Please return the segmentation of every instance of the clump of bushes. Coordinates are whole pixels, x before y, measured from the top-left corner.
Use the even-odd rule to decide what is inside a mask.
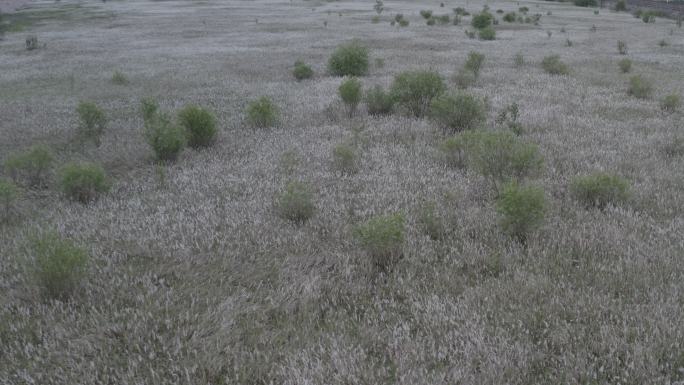
[[[48,147],[44,145],[35,145],[30,147],[27,151],[10,155],[6,160],[4,164],[5,170],[15,183],[22,183],[30,187],[44,187],[47,183],[48,176],[52,168],[54,159],[52,153]]]
[[[391,93],[397,104],[401,107],[408,113],[416,117],[422,117],[428,112],[432,100],[443,93],[446,87],[440,74],[434,71],[425,70],[403,72],[396,76],[391,87]]]
[[[405,227],[405,220],[403,214],[393,214],[395,215],[382,216],[371,219],[355,228],[354,235],[368,254],[376,267],[383,271],[391,269],[403,255],[403,251]]]
[[[481,29],[478,31],[478,35],[480,40],[490,41],[496,39],[496,34],[495,30],[491,27],[488,27]]]
[[[457,168],[461,168],[465,165],[464,142],[461,137],[451,137],[446,139],[440,143],[438,148],[442,158],[445,164],[449,167]]]
[[[424,19],[429,20],[432,16],[432,11],[430,10],[422,10],[421,9],[420,14]]]
[[[340,97],[346,106],[350,117],[353,115],[356,109],[362,98],[362,84],[358,79],[354,78],[348,78],[342,82],[338,89],[338,92]]]
[[[662,110],[668,112],[674,112],[679,108],[681,104],[680,97],[678,94],[671,94],[666,96],[665,96],[661,101],[660,105]]]
[[[561,61],[559,55],[550,55],[552,56],[547,56],[542,59],[541,65],[544,71],[550,74],[555,75],[566,75],[570,72],[568,67],[565,63]]]
[[[452,132],[467,130],[476,128],[482,124],[486,118],[484,103],[473,96],[462,92],[450,94],[444,94],[434,99],[431,104],[430,113],[431,118],[445,130]]]
[[[418,222],[423,232],[433,240],[438,240],[442,238],[446,232],[444,222],[437,212],[435,202],[430,202],[420,207]]]
[[[19,196],[19,190],[15,184],[9,181],[4,180],[0,179],[0,207],[2,207],[3,213],[2,218],[6,219],[9,218],[12,207],[15,202]]]
[[[629,80],[628,90],[628,94],[640,99],[644,99],[649,97],[653,91],[653,87],[650,81],[646,79],[639,75],[635,75],[637,76],[632,76]]]
[[[213,114],[209,111],[200,107],[192,105],[188,105],[178,112],[178,118],[180,125],[185,129],[187,137],[187,144],[191,147],[196,148],[207,147],[214,143],[217,133],[216,120]]]
[[[398,21],[399,26],[401,27],[405,27],[409,25],[409,20],[407,19],[402,19]]]
[[[86,274],[89,257],[86,251],[70,240],[61,238],[57,235],[51,233],[42,236],[32,241],[32,251],[35,257],[35,276],[38,283],[42,288],[45,295],[50,298],[64,300],[68,298],[78,287]]]
[[[335,76],[362,76],[367,74],[369,65],[369,49],[356,40],[349,43],[338,46],[329,59],[328,64],[328,69],[331,74]]]
[[[126,85],[130,82],[129,81],[125,74],[124,74],[118,70],[113,73],[111,80],[112,83],[116,85]]]
[[[84,163],[67,163],[60,171],[60,186],[62,191],[69,199],[86,204],[96,200],[101,194],[105,193],[109,190],[110,185],[106,177],[104,169],[99,165],[92,163],[82,162]]]
[[[283,218],[294,222],[298,224],[302,224],[312,217],[315,212],[315,205],[313,201],[313,195],[308,185],[301,182],[293,181],[287,184],[284,190],[276,198],[275,203],[275,207],[279,215]]]
[[[482,11],[481,13],[473,15],[471,22],[472,27],[479,29],[483,29],[491,26],[494,18],[492,14],[486,11]]]
[[[476,77],[479,76],[480,71],[485,59],[485,55],[478,52],[472,51],[468,53],[468,57],[464,65],[464,69],[469,71],[473,73]]]
[[[544,192],[541,188],[532,186],[521,186],[515,182],[511,182],[505,186],[497,201],[497,210],[501,217],[500,224],[504,232],[510,236],[514,237],[522,243],[526,243],[527,238],[531,232],[540,226],[543,220],[546,208]]]
[[[618,65],[622,73],[629,73],[631,70],[632,65],[632,61],[629,59],[626,58],[621,60],[618,63]]]
[[[175,161],[186,145],[186,132],[178,125],[173,123],[169,117],[160,111],[157,102],[151,99],[144,99],[141,104],[141,110],[144,122],[144,129],[143,133],[146,140],[152,149],[157,160],[162,161]]]
[[[590,175],[574,178],[571,183],[570,190],[575,199],[582,203],[587,207],[595,207],[603,210],[608,204],[616,205],[625,201],[629,195],[629,185],[628,181],[621,177],[605,173],[595,173]]]
[[[297,60],[294,65],[293,76],[298,80],[302,80],[311,78],[313,76],[313,72],[312,68],[301,60]]]
[[[265,128],[274,126],[278,123],[279,115],[279,111],[277,107],[270,98],[264,96],[249,103],[246,109],[246,120],[250,126],[258,128]]]
[[[79,119],[79,123],[78,127],[79,133],[79,137],[83,139],[93,140],[98,147],[101,143],[101,137],[106,127],[107,119],[103,110],[98,107],[95,103],[89,102],[80,102],[76,109]]]
[[[618,53],[621,55],[626,55],[628,51],[627,45],[626,42],[619,40],[617,41],[617,45]]]
[[[344,175],[351,175],[357,173],[359,169],[359,161],[357,153],[353,147],[346,144],[340,144],[334,147],[332,155],[332,166],[333,170],[339,172]]]
[[[367,91],[365,99],[367,108],[369,114],[374,115],[388,115],[392,113],[393,108],[394,104],[394,100],[391,94],[385,91],[381,86],[378,85]]]

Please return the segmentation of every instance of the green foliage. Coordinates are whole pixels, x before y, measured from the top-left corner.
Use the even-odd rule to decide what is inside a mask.
[[[246,120],[251,127],[262,128],[271,127],[277,125],[279,117],[279,110],[269,97],[262,97],[249,103],[246,109]]]
[[[680,96],[677,94],[671,94],[664,97],[661,101],[660,105],[662,110],[671,113],[676,111],[680,107],[681,103]]]
[[[450,21],[450,16],[447,14],[442,14],[444,15],[435,16],[434,19],[441,25],[445,25],[449,23]]]
[[[367,74],[369,65],[369,55],[368,48],[363,45],[359,42],[355,40],[352,42],[338,46],[331,56],[328,62],[328,69],[331,74],[335,76],[362,76]]]
[[[629,73],[631,70],[632,65],[632,61],[629,59],[626,58],[621,60],[618,63],[618,65],[622,73]]]
[[[384,9],[384,2],[381,0],[375,0],[374,9],[377,14],[380,15]]]
[[[141,108],[140,108],[145,124],[152,122],[156,118],[159,111],[159,106],[155,99],[149,98],[143,98],[141,101]]]
[[[480,71],[483,64],[484,64],[485,58],[484,54],[478,52],[472,51],[468,53],[468,57],[464,65],[464,69],[472,72],[476,77],[479,76]]]
[[[626,11],[627,9],[625,0],[618,0],[615,5],[614,10],[618,12],[622,11]]]
[[[431,118],[444,129],[451,132],[462,131],[479,127],[486,119],[484,103],[473,96],[462,92],[448,94],[444,94],[434,99],[431,104],[430,113]]]
[[[9,181],[4,180],[0,178],[0,206],[3,212],[2,218],[8,219],[13,205],[19,196],[19,190],[15,184]]]
[[[650,11],[646,11],[641,13],[641,18],[644,23],[654,23],[656,19],[656,15],[654,12]]]
[[[426,24],[430,26],[435,25],[436,21],[435,18],[430,18],[426,20]]]
[[[397,22],[401,22],[399,21],[404,20],[404,18],[403,14],[396,14],[394,18],[394,20]]]
[[[332,166],[333,170],[339,172],[344,175],[351,175],[357,173],[359,169],[359,159],[356,150],[351,146],[344,144],[340,144],[334,147],[332,155]]]
[[[436,205],[434,202],[430,202],[419,208],[418,222],[421,228],[421,230],[433,240],[438,240],[444,237],[446,231],[444,223],[442,219],[437,212]]]
[[[466,89],[474,84],[477,80],[477,76],[471,71],[465,69],[461,69],[454,75],[452,79],[456,85],[460,89]]]
[[[188,105],[178,112],[178,118],[179,122],[186,132],[188,145],[195,148],[207,147],[214,143],[217,133],[216,120],[213,114],[209,111],[200,107],[192,105]]]
[[[644,99],[648,98],[651,94],[653,90],[652,83],[648,80],[639,75],[635,75],[637,76],[632,76],[629,80],[628,90],[628,94],[640,99]]]
[[[375,87],[369,90],[366,94],[366,102],[368,113],[372,115],[388,115],[392,113],[393,108],[394,104],[394,100],[391,94],[387,92],[380,86],[376,85]]]
[[[513,132],[519,136],[522,132],[522,127],[518,121],[519,111],[519,107],[517,103],[512,103],[504,108],[499,114],[496,119],[496,123],[506,125]]]
[[[276,197],[275,206],[277,213],[283,218],[294,222],[298,224],[302,224],[312,217],[316,209],[313,200],[313,195],[308,185],[295,181],[291,181],[286,186],[284,190]]]
[[[313,71],[311,67],[300,60],[297,60],[294,65],[293,76],[298,80],[310,79],[313,75]]]
[[[143,134],[147,142],[150,146],[155,154],[155,158],[160,161],[175,161],[186,145],[186,132],[181,126],[174,124],[168,116],[159,111],[159,107],[155,101],[151,99],[143,99],[141,109],[145,125]]]
[[[33,240],[31,248],[35,258],[35,278],[47,297],[55,299],[65,300],[76,290],[86,274],[89,257],[86,251],[69,240],[60,238],[57,234],[49,233]]]
[[[427,113],[431,103],[434,98],[440,95],[445,91],[446,87],[440,74],[434,71],[424,70],[402,72],[396,76],[391,87],[391,93],[398,105],[411,115],[417,117],[422,117]]]
[[[50,170],[52,169],[54,159],[52,153],[48,147],[44,145],[35,145],[30,147],[27,151],[10,155],[6,160],[4,164],[5,170],[15,183],[22,183],[30,187],[45,187]]]
[[[629,184],[627,180],[621,177],[605,173],[596,173],[586,176],[574,178],[570,186],[570,190],[573,196],[587,207],[595,207],[603,210],[608,204],[616,205],[625,201],[629,195]]]
[[[420,14],[424,19],[429,20],[432,16],[432,11],[430,10],[422,10],[421,9]]]
[[[339,96],[345,104],[348,110],[350,116],[352,116],[356,109],[362,98],[362,84],[358,79],[354,78],[349,78],[344,80],[341,84],[338,89]]]
[[[488,27],[481,29],[478,31],[478,35],[480,40],[490,41],[496,39],[496,34],[495,30],[491,27]]]
[[[501,217],[500,224],[504,232],[509,235],[516,238],[523,243],[525,243],[529,234],[540,226],[543,220],[546,208],[544,192],[541,188],[530,186],[520,186],[515,182],[511,182],[505,186],[497,201],[497,210]]]
[[[380,17],[376,15],[372,17],[371,22],[374,24],[378,24],[380,21]]]
[[[516,21],[517,16],[515,12],[507,12],[502,18],[505,22],[512,23]]]
[[[100,165],[84,162],[82,163],[67,163],[60,171],[60,186],[62,191],[69,199],[83,203],[88,203],[96,200],[100,195],[109,191],[111,186],[106,177],[104,169]]]
[[[547,56],[542,59],[541,65],[544,71],[550,74],[555,75],[566,75],[570,72],[568,67],[565,63],[561,61],[559,55],[550,55],[552,56]]]
[[[409,25],[409,20],[405,19],[400,19],[398,23],[400,27],[405,27]]]
[[[106,127],[107,119],[103,110],[99,108],[96,104],[89,102],[81,102],[77,107],[76,111],[79,117],[79,136],[83,139],[93,140],[98,147],[101,142],[101,137]]]
[[[576,6],[587,7],[593,7],[597,6],[596,0],[573,0],[573,4]]]
[[[618,53],[621,55],[626,55],[628,51],[627,45],[626,42],[619,40],[618,42],[617,40],[617,45]]]
[[[111,80],[112,83],[116,85],[126,85],[130,82],[129,81],[125,74],[124,74],[118,70],[113,73]]]
[[[529,12],[529,8],[527,7],[520,7],[519,9],[519,13],[520,12],[524,14],[528,14],[526,13]]]
[[[377,217],[369,220],[355,228],[354,235],[364,249],[369,255],[374,265],[381,270],[388,270],[397,263],[403,254],[404,237],[405,229],[405,220],[403,214],[396,214],[392,215]]]
[[[469,13],[462,7],[457,7],[453,9],[453,10],[456,15],[463,16],[467,16]]]
[[[497,193],[502,184],[515,180],[519,180],[536,175],[542,170],[543,160],[539,153],[536,145],[523,142],[516,136],[509,132],[500,132],[476,130],[463,133],[461,137],[465,144],[465,148],[468,165],[489,180]]]
[[[465,161],[466,161],[464,149],[465,145],[461,137],[450,137],[441,142],[438,148],[442,158],[445,163],[448,167],[461,168],[465,166]]]
[[[481,13],[473,15],[471,22],[472,27],[479,29],[483,29],[491,26],[493,19],[493,15],[486,11],[481,12]]]

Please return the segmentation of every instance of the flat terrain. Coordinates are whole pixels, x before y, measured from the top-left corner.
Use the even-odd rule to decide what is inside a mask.
[[[54,188],[24,191],[14,219],[0,226],[0,384],[293,384],[682,384],[684,380],[684,153],[668,150],[684,133],[684,113],[664,113],[658,103],[665,95],[684,91],[684,31],[666,18],[647,24],[631,15],[543,1],[487,1],[491,10],[517,11],[522,5],[542,15],[539,25],[500,22],[495,42],[467,38],[471,17],[464,17],[461,25],[427,26],[418,13],[422,8],[453,15],[452,7],[479,13],[485,2],[387,1],[378,24],[370,1],[98,1],[78,3],[64,0],[20,11],[25,24],[0,42],[0,163],[13,152],[41,142],[52,147],[58,165],[74,159],[101,162],[114,184],[110,192],[89,206],[68,201]],[[503,108],[518,102],[523,140],[537,144],[544,159],[544,172],[532,183],[544,188],[549,207],[543,224],[523,246],[500,232],[493,194],[486,181],[472,170],[445,167],[436,149],[445,136],[431,121],[401,116],[371,117],[362,108],[353,120],[342,115],[337,89],[342,79],[326,75],[326,62],[335,47],[356,37],[370,48],[371,70],[362,80],[364,88],[389,85],[402,70],[435,69],[449,80],[473,50],[486,56],[479,80],[467,91],[489,102],[488,127]],[[166,112],[193,102],[216,113],[220,129],[217,144],[205,151],[185,150],[176,163],[157,166],[143,137],[140,100],[154,96]],[[87,277],[70,301],[45,301],[30,273],[32,233],[53,230],[87,248],[91,258]],[[407,220],[404,256],[391,273],[375,277],[364,252],[352,236],[354,226],[372,216],[403,212]],[[602,210],[588,209],[570,197],[567,186],[571,178],[597,171],[609,172],[626,178],[632,187],[629,202]],[[317,212],[306,224],[296,227],[273,212],[274,195],[292,178],[313,185]],[[106,111],[109,121],[100,147],[74,145],[78,102],[93,101]],[[248,102],[263,95],[271,97],[282,110],[281,125],[266,129],[248,128],[243,111]],[[344,177],[330,168],[333,147],[349,140],[362,148],[360,172]],[[417,223],[420,206],[433,201],[448,230],[443,240],[430,240]],[[637,73],[653,82],[654,94],[644,101],[626,94],[628,78]],[[543,57],[557,53],[572,71],[568,76],[549,76],[538,66]],[[290,72],[297,58],[312,65],[315,78],[297,83]],[[632,74],[619,73],[617,40],[627,42]],[[24,45],[27,34],[36,34],[41,48],[27,52]],[[411,25],[401,28],[388,23],[396,13],[403,13]],[[111,84],[114,70],[128,76],[128,85]],[[518,52],[527,64],[517,69],[512,62]]]

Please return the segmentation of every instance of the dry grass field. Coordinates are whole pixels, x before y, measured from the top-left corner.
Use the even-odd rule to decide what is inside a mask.
[[[22,187],[0,222],[0,384],[190,384],[407,384],[684,384],[684,112],[661,109],[663,96],[684,92],[684,30],[666,18],[648,24],[628,13],[540,1],[491,1],[387,0],[377,24],[372,1],[205,0],[77,2],[39,2],[13,16],[23,24],[0,40],[0,163],[35,144],[48,145],[55,161],[42,188]],[[449,136],[431,120],[399,113],[372,117],[362,102],[352,118],[345,113],[337,90],[343,78],[330,76],[325,66],[336,47],[355,38],[369,49],[369,73],[359,78],[365,91],[376,85],[388,87],[402,70],[438,70],[450,91],[457,88],[452,78],[472,50],[486,55],[479,77],[465,92],[487,102],[485,130],[507,130],[496,118],[509,104],[518,103],[519,140],[537,145],[544,168],[526,183],[543,189],[547,207],[542,223],[521,242],[503,232],[495,189],[474,168],[445,166],[439,144]],[[162,110],[173,114],[187,104],[201,105],[215,114],[219,131],[214,145],[202,150],[186,148],[175,162],[157,163],[143,135],[142,98],[156,98]],[[46,297],[36,270],[36,239],[47,232],[71,241],[88,253],[87,269],[68,298]],[[403,213],[405,232],[399,259],[390,269],[378,270],[356,235],[358,225],[375,216]],[[60,166],[72,161],[91,161],[103,166],[112,187],[97,200],[85,205],[66,198],[59,188]],[[620,176],[630,184],[627,199],[603,208],[587,207],[571,193],[573,179],[597,172]],[[499,21],[493,42],[467,38],[471,16],[463,16],[460,25],[427,25],[419,10],[452,15],[456,6],[477,14],[485,4]],[[276,197],[292,179],[310,185],[315,211],[309,220],[297,225],[277,214]],[[82,100],[96,103],[108,116],[100,146],[77,141],[77,106]],[[261,96],[270,96],[281,112],[275,127],[253,128],[246,123],[245,106]],[[343,174],[333,167],[333,148],[347,142],[358,153],[358,172]],[[541,17],[538,23],[504,23],[498,10],[517,12],[522,5]],[[645,100],[627,94],[629,78],[639,74],[653,85],[653,92]],[[539,64],[548,55],[559,55],[571,71],[566,75],[548,75]],[[297,82],[291,73],[296,59],[312,66],[314,77]],[[425,211],[432,206],[440,237],[426,236]],[[407,27],[389,25],[398,12],[411,22]],[[618,60],[632,59],[631,73],[620,73]],[[26,50],[26,36],[38,37],[38,49]],[[617,40],[627,42],[627,55],[618,54]],[[112,83],[115,71],[125,75],[127,82]],[[525,64],[513,65],[518,53]],[[0,179],[11,178],[5,167]]]

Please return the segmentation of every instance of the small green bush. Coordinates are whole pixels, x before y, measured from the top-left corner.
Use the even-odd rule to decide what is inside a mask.
[[[465,166],[465,162],[464,143],[461,137],[452,137],[446,139],[440,143],[439,147],[439,151],[444,162],[448,167],[457,168],[462,168]]]
[[[384,216],[373,218],[355,228],[354,235],[364,249],[369,255],[374,265],[381,270],[388,270],[397,263],[403,254],[405,223],[403,214],[393,214],[395,215]]]
[[[671,94],[664,97],[661,101],[660,105],[662,110],[671,113],[676,111],[680,107],[681,103],[680,96],[677,94]]]
[[[32,241],[32,249],[35,259],[35,276],[38,283],[42,288],[45,295],[50,298],[63,300],[68,298],[77,288],[86,274],[89,257],[86,251],[69,240],[60,238],[57,234],[46,234]]]
[[[485,27],[487,28],[480,29],[478,33],[479,39],[482,40],[488,41],[495,40],[496,38],[496,34],[495,30],[491,27]]]
[[[392,113],[393,108],[394,104],[394,100],[389,92],[385,92],[382,87],[378,85],[371,89],[366,93],[366,103],[367,109],[369,114],[374,115],[388,115]]]
[[[615,5],[614,10],[618,12],[622,11],[626,11],[627,9],[625,0],[618,0]]]
[[[541,64],[544,71],[550,74],[555,75],[566,75],[570,72],[568,67],[565,63],[561,61],[559,55],[550,55],[552,56],[547,56],[542,60]]]
[[[501,217],[500,224],[504,232],[510,236],[517,238],[520,242],[525,243],[529,234],[540,226],[543,220],[546,208],[544,192],[541,188],[530,186],[519,186],[516,182],[512,182],[505,186],[497,201],[497,210]]]
[[[398,74],[395,78],[391,87],[391,93],[397,104],[401,107],[405,109],[407,113],[416,117],[423,117],[428,111],[431,103],[434,98],[440,95],[445,91],[446,87],[440,74],[434,71],[423,70],[417,71],[409,71]]]
[[[358,79],[354,78],[349,78],[344,80],[338,88],[338,92],[340,97],[346,106],[350,116],[354,116],[353,115],[356,109],[362,98],[362,84]]]
[[[119,71],[115,71],[112,76],[111,81],[113,84],[118,85],[127,85],[129,82],[128,77],[127,79],[126,75]]]
[[[650,81],[646,79],[639,75],[635,75],[637,76],[632,76],[629,80],[628,90],[628,94],[640,99],[645,99],[649,97],[653,91],[653,87]]]
[[[621,55],[626,55],[628,51],[628,48],[626,42],[619,40],[618,42],[617,40],[617,45],[618,53]]]
[[[331,56],[328,62],[328,69],[331,74],[335,76],[362,76],[367,74],[369,65],[369,49],[356,40],[349,43],[338,46]]]
[[[479,29],[483,29],[491,26],[493,19],[493,15],[486,11],[481,12],[481,13],[473,15],[471,22],[472,27]]]
[[[404,18],[403,14],[396,14],[394,18],[394,20],[397,22],[401,22],[399,21],[404,20]]]
[[[214,143],[217,133],[216,120],[213,114],[209,111],[200,107],[192,105],[188,105],[178,112],[178,119],[180,124],[186,131],[188,145],[195,148],[207,147]]]
[[[279,215],[283,218],[294,222],[301,225],[313,216],[316,209],[313,200],[313,196],[308,185],[296,181],[292,181],[286,185],[285,189],[276,198],[275,203],[275,207]]]
[[[596,0],[573,0],[573,2],[575,6],[588,7],[593,7],[597,6]]]
[[[652,12],[648,11],[650,12],[642,12],[641,17],[642,21],[645,23],[654,23],[656,19],[656,15]]]
[[[450,20],[450,16],[448,14],[444,14],[444,15],[435,16],[434,20],[435,19],[440,25],[445,25],[449,24]]]
[[[435,18],[430,18],[426,20],[426,24],[429,26],[431,26],[435,25],[436,21]]]
[[[88,203],[96,200],[100,195],[109,191],[110,185],[106,177],[104,169],[100,165],[84,162],[82,163],[67,163],[60,171],[60,186],[62,191],[69,199],[83,203]]]
[[[603,210],[609,204],[616,205],[625,201],[629,195],[629,185],[628,181],[621,177],[605,173],[595,173],[590,175],[581,177],[577,177],[573,179],[570,186],[570,190],[573,196],[587,207],[595,207]]]
[[[468,57],[464,65],[464,69],[472,72],[476,77],[479,76],[480,71],[483,65],[485,60],[485,55],[478,52],[473,51],[469,52]]]
[[[93,140],[98,147],[101,142],[101,137],[106,127],[107,119],[103,110],[99,108],[96,104],[89,102],[80,102],[76,110],[79,117],[79,136],[83,139]]]
[[[438,240],[444,237],[446,231],[444,223],[442,219],[437,212],[436,205],[434,202],[430,202],[420,207],[418,222],[421,228],[421,230],[433,240]]]
[[[142,101],[141,109],[145,123],[143,135],[155,154],[155,158],[160,161],[175,161],[186,145],[186,132],[181,126],[174,124],[168,116],[160,112],[157,104],[154,100],[146,99]]]
[[[523,142],[513,133],[475,130],[463,133],[461,137],[463,141],[468,165],[488,179],[493,186],[495,191],[499,192],[502,184],[515,180],[519,180],[536,175],[542,170],[543,160],[539,153],[536,145]]]
[[[298,80],[302,80],[311,78],[313,75],[313,71],[310,66],[309,66],[302,61],[301,60],[297,60],[294,65],[293,74],[294,77]]]
[[[517,16],[515,12],[507,12],[502,18],[505,22],[512,23],[516,21]]]
[[[52,153],[48,147],[44,145],[33,145],[26,152],[13,154],[8,157],[4,164],[5,170],[15,183],[22,183],[30,187],[44,187],[47,183],[48,176],[52,168],[54,159]]]
[[[9,181],[4,180],[0,179],[0,206],[3,210],[2,218],[9,218],[12,207],[15,202],[19,196],[19,190],[15,184]]]
[[[466,89],[474,84],[477,80],[477,76],[471,71],[465,70],[466,69],[461,69],[454,75],[452,79],[456,85],[460,89]]]
[[[468,14],[468,12],[462,7],[457,7],[453,9],[453,10],[456,15],[463,16],[467,16]]]
[[[152,98],[143,98],[141,101],[141,105],[140,110],[142,114],[144,123],[147,124],[152,123],[154,119],[158,116],[159,110],[159,106],[157,102]]]
[[[358,156],[354,148],[345,144],[341,144],[334,147],[332,155],[332,167],[334,171],[339,172],[344,175],[349,175],[356,174],[359,169],[359,163]]]
[[[474,96],[461,92],[450,94],[444,94],[434,99],[431,104],[430,115],[432,119],[444,129],[451,132],[455,132],[472,129],[479,127],[486,119],[484,103],[474,97]]]
[[[422,10],[421,9],[420,14],[423,18],[427,20],[431,18],[432,16],[432,11],[430,10]]]
[[[398,23],[400,27],[405,27],[409,25],[409,20],[405,19],[400,19]]]
[[[629,73],[631,70],[632,65],[632,61],[629,59],[626,58],[621,60],[618,63],[618,65],[622,73]]]
[[[269,97],[262,97],[249,103],[246,109],[246,120],[251,127],[262,128],[271,127],[277,125],[279,113],[278,109]]]

